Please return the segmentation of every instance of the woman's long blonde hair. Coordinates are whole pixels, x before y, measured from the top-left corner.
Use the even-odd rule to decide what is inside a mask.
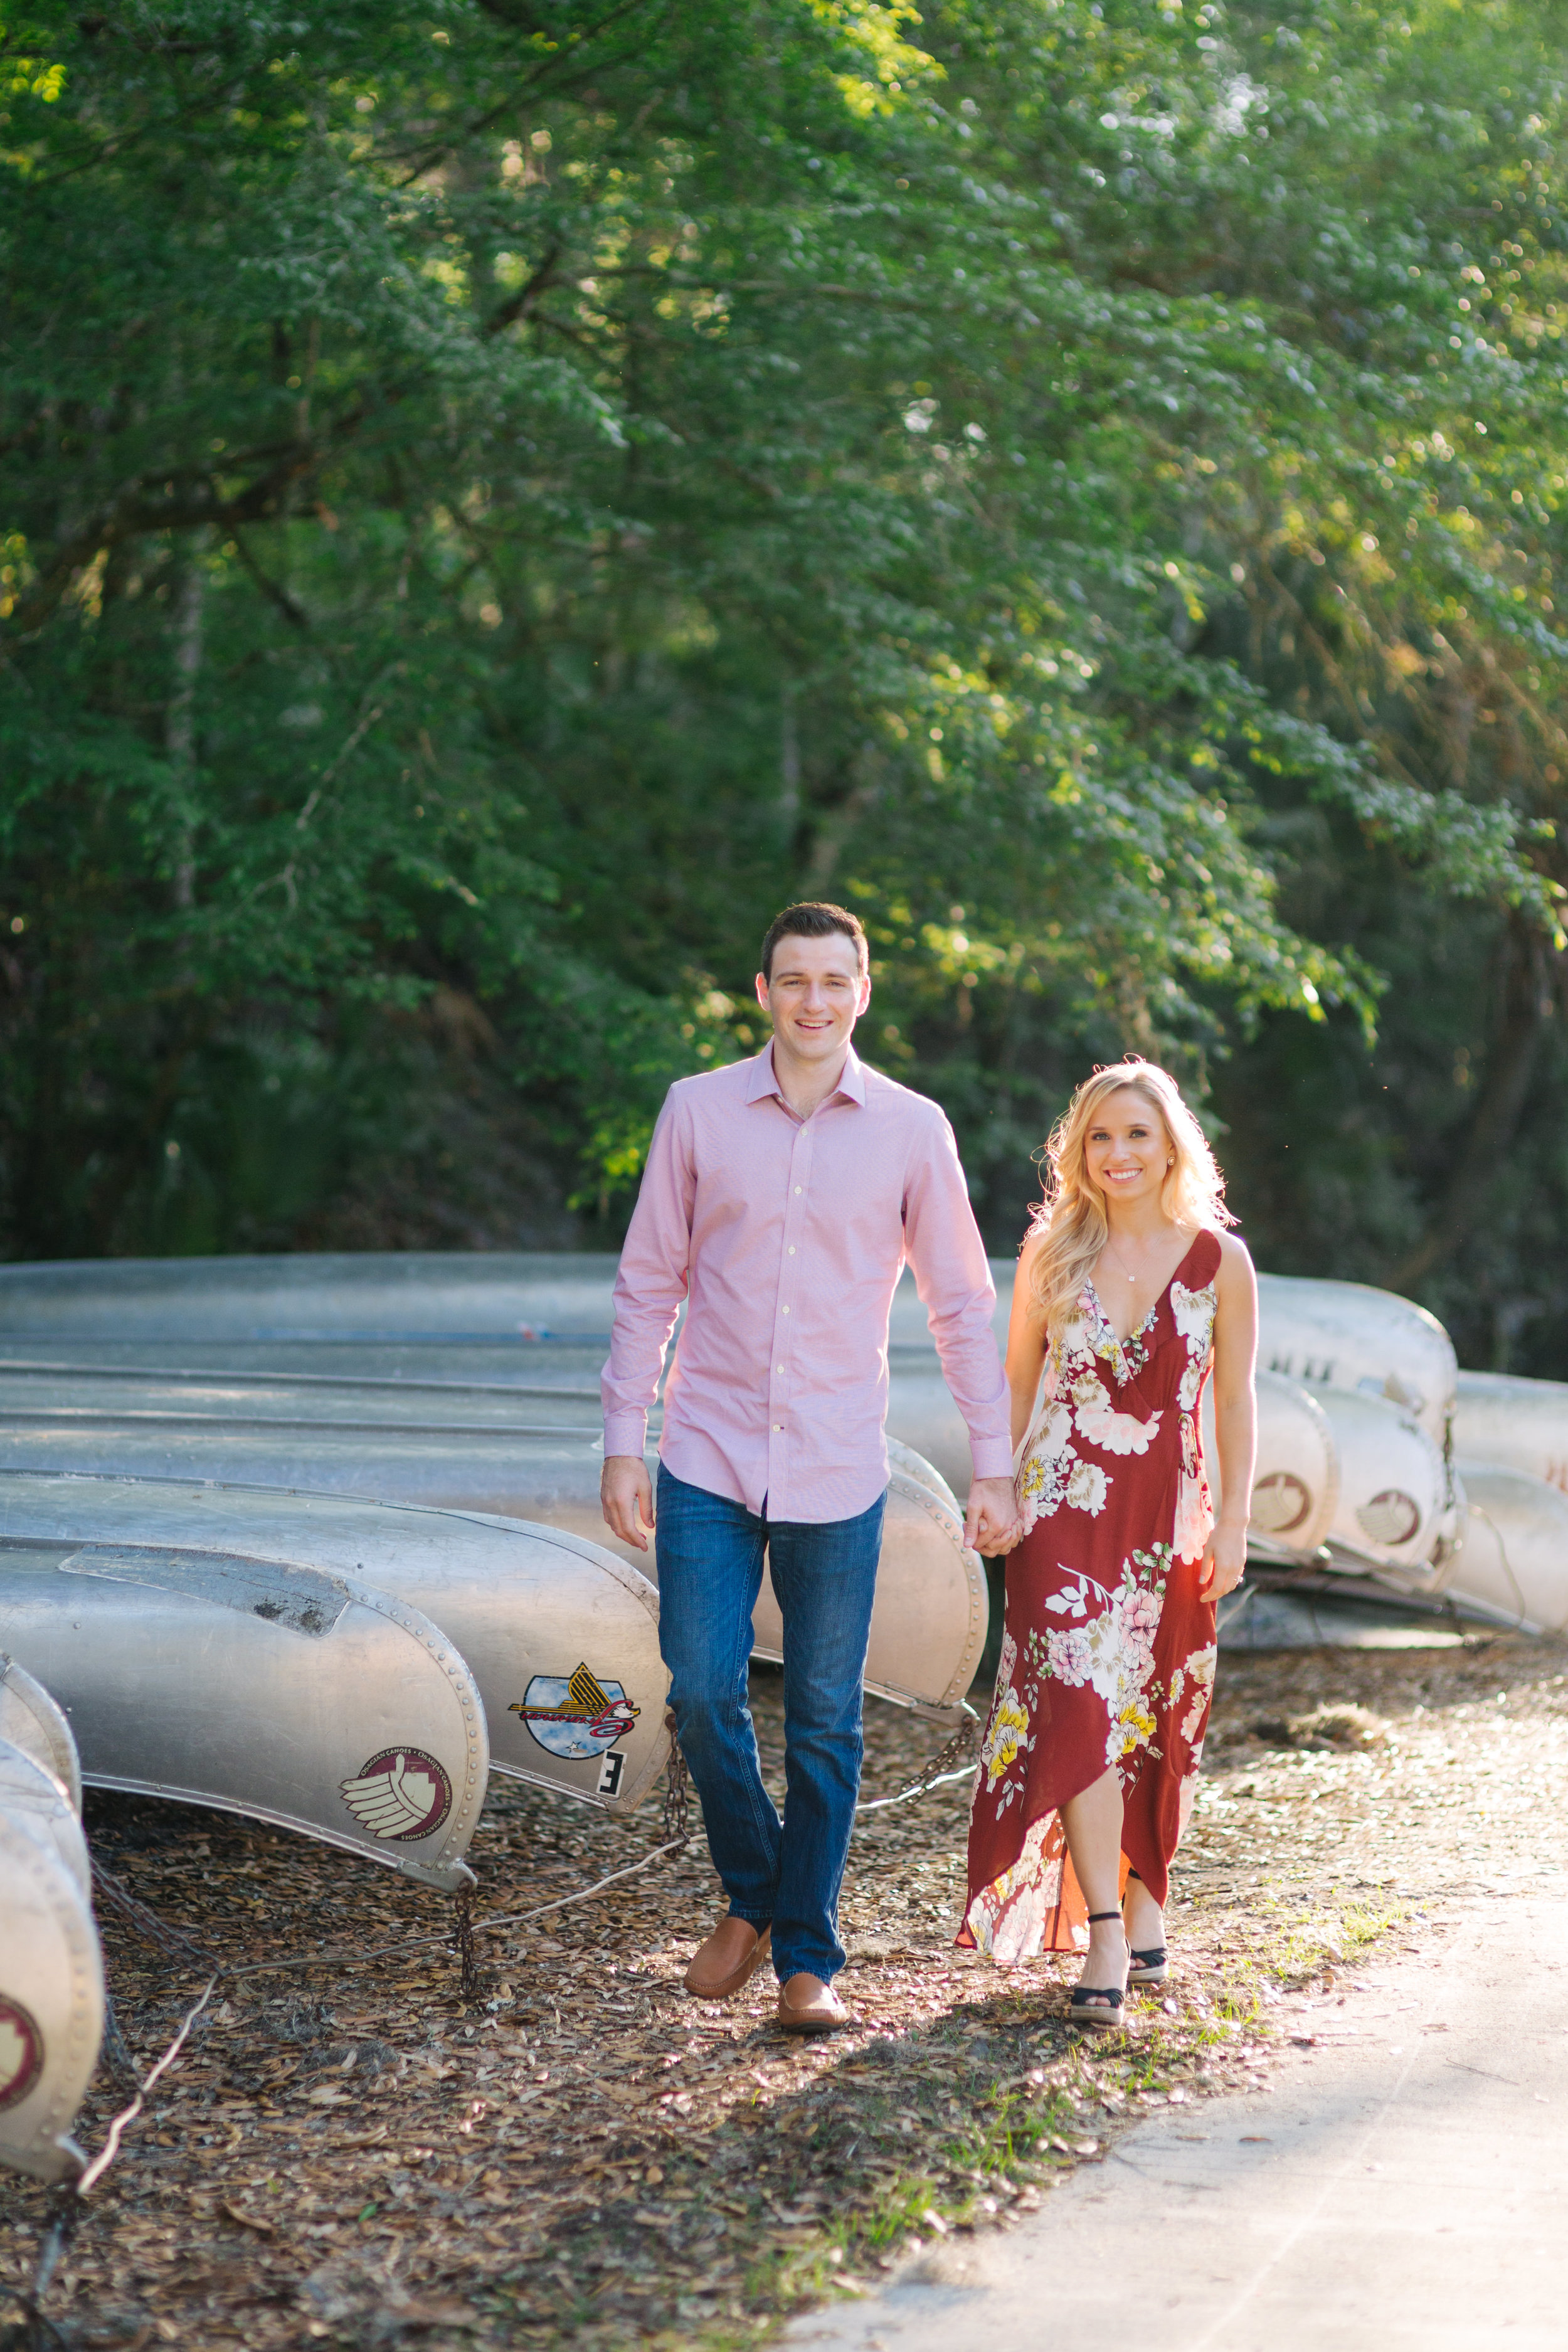
[[[1086,1141],[1109,1097],[1126,1087],[1143,1095],[1164,1126],[1173,1159],[1161,1192],[1161,1208],[1179,1226],[1194,1232],[1237,1222],[1224,1202],[1225,1181],[1199,1124],[1168,1072],[1135,1055],[1096,1071],[1079,1086],[1047,1140],[1046,1197],[1035,1211],[1025,1246],[1038,1234],[1045,1237],[1032,1265],[1030,1287],[1035,1308],[1045,1323],[1048,1346],[1059,1342],[1109,1235],[1103,1193],[1088,1174]]]

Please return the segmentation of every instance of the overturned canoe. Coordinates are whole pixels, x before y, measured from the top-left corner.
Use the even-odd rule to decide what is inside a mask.
[[[931,1475],[916,1475],[898,1465],[891,1469],[887,1495],[884,1540],[873,1606],[865,1687],[879,1696],[946,1717],[960,1710],[984,1651],[989,1619],[988,1593],[982,1561],[963,1545],[963,1518],[950,1495],[945,1496]],[[755,1654],[782,1659],[783,1625],[771,1583],[765,1575],[752,1621]]]
[[[80,1821],[63,1786],[47,1769],[20,1747],[0,1739],[0,1811],[18,1822],[52,1848],[88,1901],[91,1895],[91,1871],[87,1844]]]
[[[598,1503],[603,1444],[597,1414],[575,1418],[495,1395],[408,1395],[400,1389],[341,1381],[306,1391],[283,1380],[204,1376],[195,1381],[142,1380],[75,1368],[66,1374],[0,1372],[0,1466],[259,1486],[480,1513],[562,1529],[646,1574],[654,1562],[610,1537]],[[957,1706],[984,1641],[988,1611],[983,1570],[963,1549],[956,1518],[898,1473],[890,1483],[866,1686],[903,1704],[945,1709]],[[776,1650],[776,1615],[770,1621],[771,1589],[765,1586],[758,1636],[764,1656]]]
[[[1461,1370],[1458,1379],[1454,1421],[1455,1452],[1469,1460],[1512,1466],[1568,1492],[1568,1384],[1522,1377]]]
[[[1370,1567],[1413,1592],[1437,1591],[1460,1533],[1462,1503],[1440,1447],[1415,1415],[1379,1393],[1322,1387],[1311,1391],[1329,1423],[1339,1467],[1339,1496],[1325,1542],[1337,1565],[1356,1575]]]
[[[372,1341],[438,1336],[449,1341],[558,1337],[607,1339],[616,1260],[610,1255],[446,1252],[363,1253],[49,1262],[0,1266],[0,1331],[123,1341],[141,1337],[192,1341],[297,1337]]]
[[[1416,1417],[1440,1446],[1445,1441],[1445,1419],[1454,1394],[1457,1361],[1451,1342],[1440,1323],[1427,1310],[1395,1294],[1361,1284],[1259,1273],[1259,1367],[1311,1388],[1367,1389],[1386,1396]],[[907,1269],[895,1296],[889,1338],[894,1353],[934,1355],[934,1348],[911,1276]],[[1016,1260],[993,1258],[989,1264],[997,1296],[993,1325],[999,1345],[1005,1343]],[[4,1298],[0,1294],[0,1330],[4,1330]]]
[[[1568,1630],[1568,1498],[1557,1486],[1513,1465],[1460,1458],[1458,1466],[1468,1506],[1463,1540],[1451,1565],[1445,1587],[1446,1595],[1462,1609],[1529,1633],[1561,1633]]]
[[[95,2069],[103,2031],[104,1990],[101,1954],[89,1901],[52,1844],[0,1803],[0,2162],[49,2183],[72,2178],[83,2168],[82,2153],[68,2135]]]
[[[1323,1402],[1296,1383],[1274,1373],[1260,1372],[1257,1379],[1258,1454],[1247,1531],[1249,1554],[1262,1560],[1293,1564],[1311,1558],[1331,1535],[1340,1506],[1341,1474],[1339,1454]],[[1217,1508],[1224,1496],[1215,1435],[1213,1385],[1205,1392],[1204,1410],[1205,1456]]]
[[[420,1613],[353,1577],[231,1550],[122,1537],[100,1523],[52,1537],[15,1533],[16,1513],[5,1513],[10,1530],[0,1542],[0,1617],[13,1652],[58,1699],[69,1718],[88,1783],[215,1807],[295,1831],[447,1890],[473,1883],[463,1859],[483,1801],[489,1759],[484,1711],[476,1684],[454,1646]]]
[[[1299,1381],[1310,1390],[1360,1391],[1384,1397],[1417,1421],[1438,1447],[1445,1448],[1457,1375],[1457,1357],[1447,1333],[1429,1311],[1396,1295],[1361,1284],[1259,1275],[1259,1365]]]
[[[651,1583],[599,1548],[561,1530],[445,1510],[400,1507],[332,1494],[289,1493],[264,1486],[100,1476],[45,1476],[0,1473],[0,1531],[5,1538],[163,1546],[233,1554],[253,1561],[306,1562],[331,1576],[360,1576],[435,1626],[468,1664],[484,1704],[491,1769],[621,1813],[634,1809],[664,1765],[668,1747],[662,1722],[668,1677],[658,1650],[657,1596]]]
[[[68,1721],[63,1710],[43,1685],[14,1659],[0,1651],[0,1738],[20,1748],[44,1767],[62,1787],[73,1811],[79,1816],[81,1810],[81,1780],[79,1759]]]

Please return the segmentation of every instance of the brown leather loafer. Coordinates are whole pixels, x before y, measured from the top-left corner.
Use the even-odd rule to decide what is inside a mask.
[[[855,2021],[831,1987],[808,1972],[798,1972],[781,1987],[776,2021],[784,2031],[795,2033],[812,2034],[833,2032],[853,2024]]]
[[[771,1927],[765,1926],[759,1931],[751,1923],[727,1913],[694,1956],[684,1977],[686,1990],[702,1998],[720,1999],[734,1994],[744,1986],[770,1950]]]

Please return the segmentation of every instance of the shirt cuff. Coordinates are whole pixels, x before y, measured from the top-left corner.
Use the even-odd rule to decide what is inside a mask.
[[[646,1412],[633,1410],[621,1410],[605,1416],[604,1454],[642,1458],[646,1450],[647,1417]]]
[[[1005,1478],[1011,1479],[1013,1473],[1013,1449],[1007,1437],[971,1437],[973,1473],[974,1479]]]

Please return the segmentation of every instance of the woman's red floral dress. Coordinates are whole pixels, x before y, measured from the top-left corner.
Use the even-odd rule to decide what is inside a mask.
[[[1120,1342],[1091,1284],[1081,1293],[1076,1316],[1049,1358],[1040,1412],[1018,1452],[1017,1487],[1026,1533],[1007,1561],[1005,1636],[970,1821],[967,1909],[958,1942],[1011,1964],[1047,1950],[1087,1947],[1086,1907],[1066,1853],[1059,1807],[1114,1767],[1124,1794],[1123,1859],[1162,1904],[1183,1822],[1183,1787],[1195,1779],[1212,1696],[1216,1656],[1215,1608],[1197,1597],[1202,1558],[1214,1520],[1201,1451],[1200,1402],[1211,1362],[1220,1243],[1202,1232],[1142,1328]]]

